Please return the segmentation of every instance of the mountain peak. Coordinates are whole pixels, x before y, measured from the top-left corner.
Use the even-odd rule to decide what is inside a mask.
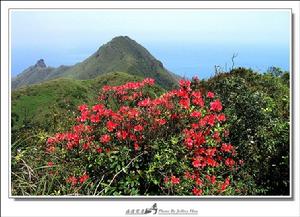
[[[44,61],[44,59],[39,59],[35,65],[35,67],[46,68],[47,67]]]
[[[114,37],[111,41],[115,41],[122,40],[132,41],[132,39],[130,37],[126,36],[118,36]]]

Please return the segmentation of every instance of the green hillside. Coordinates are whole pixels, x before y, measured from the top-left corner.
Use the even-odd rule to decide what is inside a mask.
[[[95,79],[87,80],[76,80],[69,78],[61,78],[38,84],[18,89],[12,92],[12,125],[14,129],[30,125],[39,126],[48,130],[47,126],[55,128],[54,124],[60,120],[56,119],[72,116],[71,112],[76,108],[78,104],[89,103],[95,100],[99,91],[103,85],[120,85],[130,81],[138,81],[143,79],[140,77],[121,72],[114,72],[99,76]],[[156,91],[161,92],[162,88],[156,87]]]

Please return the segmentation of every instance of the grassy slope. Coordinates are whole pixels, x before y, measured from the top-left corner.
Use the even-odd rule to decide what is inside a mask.
[[[141,78],[123,73],[119,72],[117,73],[111,73],[103,75],[91,80],[77,80],[65,78],[61,78],[19,89],[12,92],[12,114],[16,114],[18,117],[16,121],[16,126],[21,126],[25,119],[32,121],[43,121],[44,118],[52,112],[49,111],[68,112],[68,110],[73,110],[78,104],[89,103],[95,100],[98,92],[102,86],[107,84],[114,85],[119,85],[131,81],[141,80]]]
[[[66,113],[66,116],[80,104],[85,103],[95,103],[95,101],[99,91],[103,85],[120,85],[130,81],[138,81],[143,79],[141,77],[135,76],[120,72],[116,72],[112,73],[109,73],[90,80],[77,80],[65,78],[61,78],[49,81],[43,83],[22,88],[12,92],[12,119],[14,119],[15,127],[21,127],[25,119],[31,122],[45,124],[44,121],[52,115],[52,116],[57,113]],[[18,118],[13,117],[16,114]],[[161,88],[157,89],[161,91]]]

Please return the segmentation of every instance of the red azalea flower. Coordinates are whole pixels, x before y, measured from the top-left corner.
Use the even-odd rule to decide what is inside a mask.
[[[111,90],[113,88],[111,86],[107,85],[106,85],[102,87],[102,91],[107,92]]]
[[[108,121],[106,124],[106,126],[109,132],[112,132],[118,125],[118,124],[111,121]]]
[[[202,114],[200,113],[202,112],[196,111],[195,111],[191,113],[190,116],[196,118],[200,118]]]
[[[169,178],[167,177],[168,176],[164,177],[164,183],[168,183],[169,182]]]
[[[99,153],[99,154],[103,152],[103,149],[100,147],[96,149],[97,153]]]
[[[98,115],[92,114],[90,118],[91,122],[94,123],[98,123],[100,120],[100,116]]]
[[[213,185],[216,181],[216,176],[212,175],[214,176],[211,176],[211,182]]]
[[[185,144],[189,150],[190,149],[193,147],[193,143],[194,141],[189,137],[185,139]]]
[[[207,93],[207,97],[210,98],[214,98],[215,94],[212,92],[208,91]]]
[[[235,161],[231,158],[227,158],[225,161],[225,165],[230,166],[230,167],[234,165],[235,163]]]
[[[94,105],[92,108],[93,111],[96,112],[101,112],[104,108],[105,107],[101,104],[96,104],[98,105]]]
[[[166,124],[166,120],[164,119],[156,119],[155,122],[160,125],[162,125]]]
[[[154,85],[155,81],[155,80],[151,78],[148,78],[144,79],[142,83],[145,84],[147,84],[151,86]]]
[[[214,156],[217,150],[216,148],[207,148],[206,151],[206,155],[212,157]]]
[[[88,109],[88,106],[85,104],[78,106],[78,110],[82,112],[85,111],[89,110]]]
[[[90,143],[84,143],[83,146],[84,151],[85,150],[89,149],[90,145]]]
[[[221,104],[220,100],[216,100],[210,103],[210,110],[213,111],[221,111],[223,109],[222,102]]]
[[[144,129],[143,126],[139,125],[135,125],[137,126],[134,126],[134,131],[139,132],[143,130]]]
[[[196,166],[196,168],[201,166],[201,163],[199,159],[195,159],[192,163],[195,168]]]
[[[46,164],[50,167],[51,167],[55,164],[53,162],[49,162]]]
[[[175,176],[172,176],[171,179],[171,183],[175,185],[175,184],[179,184],[180,183],[180,179]]]
[[[128,134],[126,131],[122,130],[123,131],[117,131],[117,136],[120,140],[121,139],[125,140],[127,138]]]
[[[56,142],[56,139],[52,137],[51,137],[47,139],[47,144],[51,144]]]
[[[190,100],[188,99],[181,99],[179,102],[180,106],[185,109],[189,109],[190,105]]]
[[[204,183],[203,182],[200,178],[196,178],[195,183],[200,186]]]
[[[89,175],[85,174],[79,178],[79,182],[82,183],[84,183],[89,177]]]
[[[229,154],[232,150],[233,146],[230,144],[223,143],[221,147],[221,150],[225,152],[229,152]]]
[[[54,153],[55,151],[55,146],[51,145],[47,147],[46,150],[47,153]]]
[[[192,102],[194,105],[199,105],[197,106],[203,107],[204,106],[204,102],[202,98],[203,97],[196,97],[198,98],[194,98],[193,97]]]
[[[222,122],[226,120],[226,118],[225,114],[221,114],[217,115],[217,120],[220,122]]]
[[[67,180],[67,183],[69,183],[73,186],[77,184],[78,183],[78,179],[74,176],[70,176]]]
[[[111,138],[108,134],[103,134],[105,135],[102,135],[100,140],[102,143],[106,143],[110,142]]]
[[[66,144],[68,150],[72,150],[74,146],[73,143],[69,142]]]
[[[151,101],[150,102],[150,98],[147,98],[143,100],[138,102],[138,106],[142,107],[146,107],[150,105]]]
[[[217,162],[212,158],[211,159],[210,157],[206,159],[207,163],[207,165],[214,167],[215,167],[217,166]]]
[[[199,188],[194,187],[192,191],[193,194],[197,196],[201,196],[203,192],[202,189],[197,189]]]
[[[136,142],[134,145],[134,149],[135,151],[139,150],[139,146]]]
[[[216,176],[213,175],[213,176],[206,175],[206,179],[209,180],[213,185],[216,181]]]
[[[89,119],[88,118],[89,112],[87,111],[83,111],[81,114],[80,118],[79,116],[79,120],[80,122],[84,122]]]
[[[215,115],[213,114],[208,115],[206,116],[207,122],[207,124],[211,125],[209,126],[214,126],[215,122]]]
[[[221,190],[223,191],[227,189],[226,188],[230,185],[230,179],[231,178],[227,177],[224,182],[221,186]]]

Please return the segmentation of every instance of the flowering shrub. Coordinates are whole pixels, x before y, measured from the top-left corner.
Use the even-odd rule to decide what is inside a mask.
[[[68,132],[58,133],[48,139],[46,150],[51,159],[48,165],[49,173],[61,178],[61,182],[67,186],[66,194],[125,195],[226,195],[239,194],[240,190],[235,174],[243,162],[236,157],[237,152],[234,146],[223,139],[229,135],[225,123],[227,117],[222,113],[223,107],[221,102],[212,91],[204,95],[198,91],[192,91],[190,81],[180,80],[180,88],[165,93],[159,97],[155,97],[148,92],[154,86],[154,79],[147,78],[141,82],[131,82],[121,86],[104,86],[99,95],[97,104],[92,106],[84,105],[79,106],[75,125]]]

